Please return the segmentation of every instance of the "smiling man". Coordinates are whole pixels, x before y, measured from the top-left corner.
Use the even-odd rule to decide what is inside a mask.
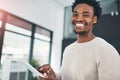
[[[99,20],[98,19],[102,12],[102,10],[99,4],[100,3],[95,0],[76,0],[74,4],[73,2],[72,9],[73,13],[72,17],[72,21],[74,29],[75,34],[76,32],[77,37],[77,41],[76,41],[65,48],[62,65],[59,73],[57,74],[55,74],[55,73],[49,65],[44,65],[40,67],[39,68],[38,70],[44,74],[48,78],[42,78],[42,80],[120,80],[120,57],[116,49],[110,44],[103,39],[94,35],[92,31],[95,23]]]

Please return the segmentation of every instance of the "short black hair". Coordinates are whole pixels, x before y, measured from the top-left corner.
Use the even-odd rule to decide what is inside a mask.
[[[75,7],[79,4],[85,3],[93,7],[94,9],[94,15],[98,17],[99,18],[102,13],[102,8],[100,7],[100,3],[98,1],[94,0],[75,0],[75,1],[72,6],[72,11],[73,11]]]

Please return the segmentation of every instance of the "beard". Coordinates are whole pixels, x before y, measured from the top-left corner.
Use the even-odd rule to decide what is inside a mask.
[[[78,32],[74,30],[74,33],[80,35],[85,35],[86,33],[86,31]]]

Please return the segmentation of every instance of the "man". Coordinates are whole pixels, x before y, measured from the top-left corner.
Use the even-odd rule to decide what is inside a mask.
[[[38,70],[47,78],[41,78],[41,80],[120,80],[120,57],[118,53],[115,48],[103,39],[94,35],[92,31],[94,25],[97,21],[102,12],[101,10],[102,10],[99,5],[99,2],[96,2],[96,0],[76,0],[74,4],[73,2],[72,9],[73,12],[72,21],[75,33],[77,34],[77,41],[76,41],[68,46],[66,48],[64,52],[62,65],[60,70],[59,74],[56,74],[49,65],[44,65],[38,68]]]

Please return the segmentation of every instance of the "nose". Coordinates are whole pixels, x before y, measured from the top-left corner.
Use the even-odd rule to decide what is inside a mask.
[[[83,17],[80,13],[77,18],[77,21],[83,21]]]

